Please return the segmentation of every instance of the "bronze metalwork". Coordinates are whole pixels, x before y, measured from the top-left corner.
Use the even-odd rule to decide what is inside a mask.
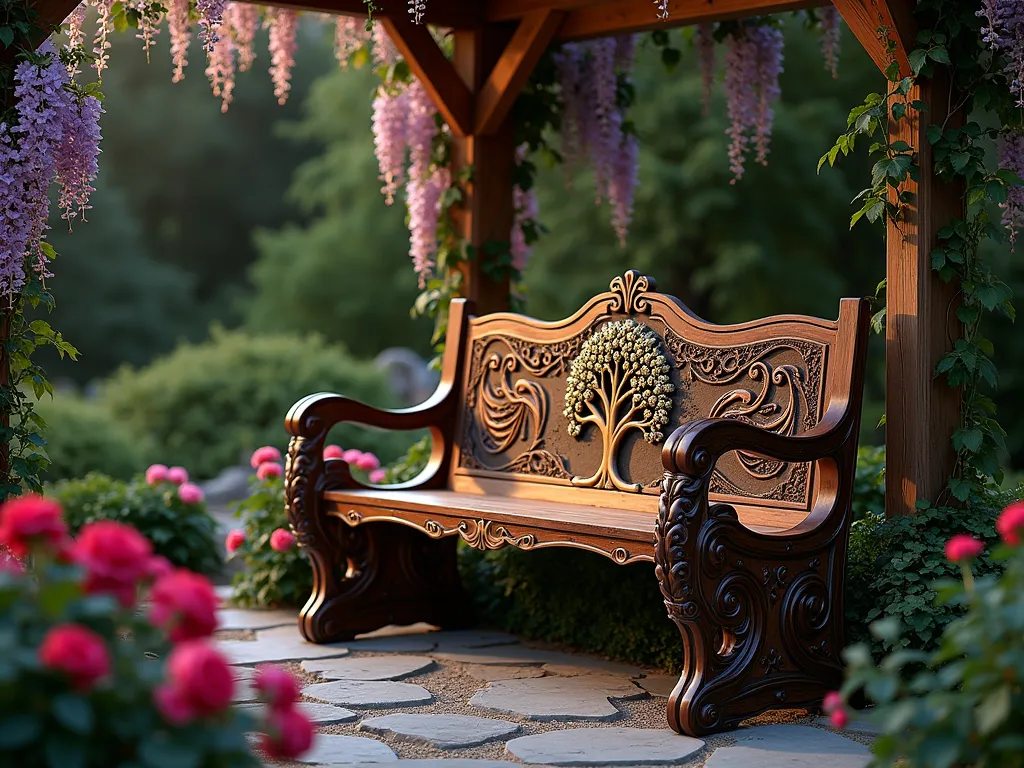
[[[380,411],[336,395],[313,395],[295,404],[286,423],[292,438],[286,472],[288,517],[313,565],[315,590],[301,615],[302,632],[316,642],[343,639],[388,623],[458,624],[462,599],[453,560],[458,539],[477,549],[575,547],[604,555],[619,564],[652,560],[668,614],[681,631],[684,671],[668,705],[669,723],[679,732],[697,735],[722,730],[771,707],[814,707],[841,678],[839,653],[844,641],[842,594],[867,332],[867,307],[863,301],[843,300],[838,322],[787,315],[735,326],[714,326],[696,318],[674,298],[657,293],[652,279],[629,271],[567,320],[549,323],[509,314],[470,317],[467,302],[454,301],[440,387],[426,404],[402,411]],[[430,429],[434,442],[430,464],[420,477],[402,486],[369,488],[358,484],[342,461],[321,459],[327,430],[343,420],[391,429]],[[642,361],[624,364],[640,348]]]

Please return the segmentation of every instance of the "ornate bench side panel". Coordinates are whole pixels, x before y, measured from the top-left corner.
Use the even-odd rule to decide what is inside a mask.
[[[660,443],[677,425],[705,417],[734,418],[786,436],[803,433],[818,424],[826,408],[831,349],[837,340],[837,323],[789,315],[735,326],[714,326],[695,317],[676,299],[656,292],[652,279],[630,271],[565,321],[547,323],[505,313],[472,319],[467,340],[463,406],[457,427],[451,485],[458,490],[524,495],[540,499],[565,500],[567,486],[589,490],[571,497],[598,506],[655,511],[662,477]],[[780,462],[738,452],[723,458],[711,482],[712,499],[741,506],[770,507],[796,522],[811,509],[815,480],[812,464]]]

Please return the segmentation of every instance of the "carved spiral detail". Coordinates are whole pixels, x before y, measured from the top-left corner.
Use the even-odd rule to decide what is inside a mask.
[[[655,534],[655,551],[656,575],[671,618],[676,619],[692,619],[699,612],[693,598],[691,541],[697,533],[690,528],[699,524],[698,512],[702,499],[706,499],[706,487],[702,478],[666,472],[664,479]]]
[[[825,629],[831,616],[831,603],[829,589],[824,579],[816,572],[808,571],[795,578],[786,594],[783,611],[797,637],[808,637],[818,633]]]
[[[641,313],[649,310],[649,303],[643,294],[657,289],[651,278],[634,270],[630,270],[620,277],[615,277],[611,282],[609,287],[613,296],[609,306],[611,311],[627,314],[637,312]]]
[[[301,546],[314,546],[318,538],[318,526],[313,519],[312,502],[309,495],[314,491],[316,478],[317,462],[322,461],[319,441],[294,435],[289,442],[286,463],[285,496],[286,514]]]

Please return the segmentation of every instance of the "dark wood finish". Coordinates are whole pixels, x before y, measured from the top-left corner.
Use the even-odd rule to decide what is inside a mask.
[[[620,564],[653,560],[669,615],[683,636],[685,671],[669,702],[669,722],[675,730],[696,735],[721,730],[771,707],[814,707],[841,679],[839,652],[844,642],[842,595],[869,313],[865,301],[843,300],[837,322],[788,315],[727,327],[703,322],[641,274],[628,271],[566,321],[543,322],[505,312],[470,318],[465,300],[455,300],[439,390],[422,407],[384,412],[332,394],[313,395],[297,403],[286,420],[292,438],[286,472],[288,516],[313,564],[315,589],[300,618],[303,635],[317,643],[342,639],[393,621],[457,624],[460,600],[451,545],[457,538],[478,549],[574,547],[602,554]],[[434,442],[430,464],[420,477],[402,486],[367,488],[352,478],[344,461],[321,459],[325,435],[342,420],[389,429],[430,428]]]
[[[904,188],[916,196],[901,220],[888,223],[887,248],[886,389],[886,515],[915,514],[917,499],[937,500],[945,489],[956,462],[950,438],[961,422],[961,393],[933,375],[938,361],[963,334],[956,316],[958,297],[955,283],[943,283],[932,269],[930,253],[937,245],[936,231],[954,218],[964,218],[963,187],[939,181],[932,173],[932,148],[925,132],[931,123],[943,124],[950,112],[948,80],[924,80],[912,87],[907,100],[920,100],[926,105],[923,113],[908,109],[907,119],[890,122],[892,140],[904,140],[918,152],[920,181],[908,180]],[[963,113],[953,113],[946,124],[952,127],[963,121]]]

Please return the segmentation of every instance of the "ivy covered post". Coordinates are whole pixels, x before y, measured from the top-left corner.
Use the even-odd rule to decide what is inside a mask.
[[[927,136],[931,126],[962,122],[962,115],[950,114],[948,77],[941,77],[919,79],[907,94],[907,102],[920,101],[921,110],[909,109],[903,119],[889,122],[890,142],[904,141],[918,156],[919,176],[909,178],[899,189],[910,196],[899,217],[889,219],[887,226],[886,405],[886,515],[913,514],[917,500],[940,500],[956,465],[952,437],[961,422],[961,393],[935,374],[940,360],[964,334],[957,318],[957,281],[943,282],[932,268],[932,252],[938,244],[937,232],[952,220],[964,218],[963,185],[941,181],[934,172],[932,146]]]
[[[962,116],[951,112],[949,79],[938,71],[935,77],[910,79],[915,72],[908,55],[917,45],[912,1],[888,0],[884,4],[861,0],[834,0],[835,5],[861,44],[890,81],[892,92],[878,106],[889,111],[875,117],[888,133],[884,143],[886,156],[876,166],[874,194],[880,195],[877,211],[887,211],[886,286],[886,515],[914,514],[918,500],[936,501],[944,492],[957,462],[951,438],[961,423],[961,394],[935,375],[940,360],[963,334],[957,318],[957,283],[941,281],[931,262],[940,229],[964,213],[963,185],[940,180],[935,172],[929,132],[937,125],[953,126],[962,122]]]

